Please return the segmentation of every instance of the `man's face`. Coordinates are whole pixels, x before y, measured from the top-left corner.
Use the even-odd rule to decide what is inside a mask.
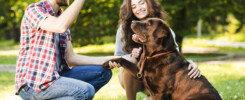
[[[69,0],[55,0],[58,5],[61,6],[68,6],[69,4]]]

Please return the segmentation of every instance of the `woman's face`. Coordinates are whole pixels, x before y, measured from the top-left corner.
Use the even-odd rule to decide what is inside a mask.
[[[144,20],[148,15],[147,2],[146,4],[145,0],[131,0],[131,6],[133,14],[139,19],[142,20]]]

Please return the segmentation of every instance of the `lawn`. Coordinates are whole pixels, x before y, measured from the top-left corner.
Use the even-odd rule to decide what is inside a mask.
[[[213,64],[202,62],[197,62],[198,65],[203,75],[207,77],[207,78],[218,91],[224,100],[245,100],[245,67],[244,62],[231,62],[223,64]],[[119,69],[113,69],[113,74],[112,78],[109,83],[96,93],[94,100],[126,100],[125,92],[122,88],[119,83],[118,77],[118,73]],[[183,43],[183,47],[200,47],[215,48],[220,51],[227,52],[227,51],[232,52],[240,52],[245,53],[245,48],[223,47],[212,46],[208,45],[205,42],[201,41],[207,39],[228,40],[241,42],[245,42],[244,38],[230,38],[222,37],[222,35],[217,35],[211,36],[205,36],[202,38],[196,39],[192,36],[188,37],[188,41]],[[17,100],[21,99],[17,96],[14,96],[14,80],[15,72],[0,72],[0,100]],[[76,53],[91,56],[104,56],[113,55],[115,44],[110,42],[109,44],[99,45],[90,45],[82,47],[75,47],[74,50]],[[0,48],[0,64],[15,64],[18,52],[18,47],[10,41],[5,43],[0,42],[0,46],[5,48]],[[223,56],[222,54],[183,54],[188,59],[193,59],[191,60],[209,58]],[[137,93],[137,100],[141,100],[146,96],[142,93]],[[239,36],[236,35],[235,37],[243,37],[243,35]],[[6,47],[10,45],[12,47]]]
[[[15,55],[9,55],[11,56],[5,55],[0,55],[0,64],[16,64],[17,56]]]
[[[233,33],[235,34],[227,33],[222,33],[216,34],[218,33],[214,33],[212,34],[203,34],[201,35],[203,36],[198,39],[212,40],[225,41],[240,42],[245,42],[245,34],[243,33]],[[191,34],[193,35],[189,35],[184,38],[188,39],[196,39],[197,37],[197,35],[195,34]]]
[[[232,62],[234,63],[226,64],[216,64],[198,63],[198,65],[203,75],[207,77],[207,78],[218,91],[224,100],[244,100],[245,98],[245,75],[244,71],[245,69],[245,65],[240,63],[238,63]],[[105,86],[95,95],[94,100],[126,100],[125,93],[125,92],[121,87],[118,80],[118,73],[119,69],[113,69],[113,74],[112,78],[109,83]],[[14,86],[14,73],[6,72],[1,72],[0,75],[0,82],[1,80],[0,87],[0,99],[20,99],[20,98],[16,96],[12,96],[14,95],[14,90],[13,92]],[[141,100],[146,96],[142,93],[138,93],[137,96],[137,100]]]

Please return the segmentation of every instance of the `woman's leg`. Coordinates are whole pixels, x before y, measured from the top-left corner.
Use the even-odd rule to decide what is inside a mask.
[[[105,69],[98,65],[85,65],[83,66],[78,66],[74,67],[69,71],[62,72],[61,76],[72,78],[84,81],[89,83],[94,86],[96,92],[103,86],[107,83],[108,83],[112,75],[112,74],[111,70]]]
[[[125,90],[126,92],[127,100],[136,100],[136,95],[138,91],[139,91],[142,85],[142,82],[141,82],[136,79],[134,78],[136,77],[131,76],[129,72],[126,70],[122,68],[120,68],[119,77],[120,83]]]

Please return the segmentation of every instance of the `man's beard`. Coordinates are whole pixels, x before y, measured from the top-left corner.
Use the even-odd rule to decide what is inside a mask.
[[[69,5],[69,1],[68,3],[69,0],[58,0],[56,1],[59,6],[68,6]]]

